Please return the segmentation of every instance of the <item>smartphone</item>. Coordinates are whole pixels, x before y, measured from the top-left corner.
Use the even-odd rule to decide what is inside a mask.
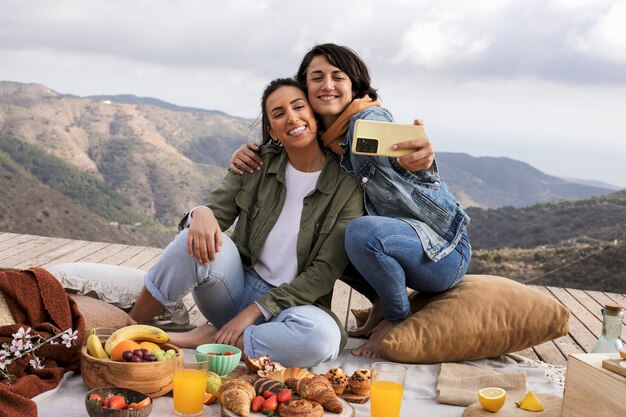
[[[412,149],[392,150],[392,146],[400,142],[416,139],[424,137],[424,127],[411,124],[402,124],[390,122],[364,120],[360,119],[355,122],[352,144],[352,153],[357,154],[376,156],[383,156],[400,157],[415,151]]]

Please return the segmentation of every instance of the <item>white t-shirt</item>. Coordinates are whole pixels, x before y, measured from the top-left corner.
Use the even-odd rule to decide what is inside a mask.
[[[258,274],[267,282],[275,286],[290,282],[297,276],[297,244],[304,198],[314,190],[321,171],[313,172],[299,172],[288,162],[285,176],[287,193],[284,207],[273,228],[268,235],[257,260],[253,267]]]

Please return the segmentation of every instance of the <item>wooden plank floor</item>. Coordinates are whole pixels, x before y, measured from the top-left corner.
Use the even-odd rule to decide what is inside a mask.
[[[76,240],[0,232],[0,267],[25,269],[33,266],[46,267],[56,264],[68,262],[92,262],[130,267],[147,270],[153,265],[162,250],[158,248]],[[626,295],[585,290],[538,286],[531,286],[555,299],[571,311],[569,334],[560,338],[525,350],[519,353],[527,357],[544,361],[556,365],[566,365],[568,355],[573,353],[590,352],[601,333],[602,324],[601,308],[606,303],[616,303],[626,308]],[[349,313],[351,309],[368,307],[370,302],[341,282],[336,283],[332,308],[348,328],[354,327],[354,317]],[[626,341],[626,326],[621,338]]]

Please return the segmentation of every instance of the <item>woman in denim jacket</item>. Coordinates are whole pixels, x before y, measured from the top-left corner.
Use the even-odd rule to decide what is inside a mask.
[[[264,141],[260,154],[264,164],[261,175],[238,176],[228,172],[218,189],[209,194],[206,206],[197,207],[181,221],[182,230],[168,246],[145,276],[145,285],[130,313],[137,322],[147,322],[166,306],[172,306],[191,291],[200,312],[211,322],[189,332],[171,334],[171,342],[179,346],[193,348],[202,343],[225,343],[238,346],[249,358],[265,355],[288,366],[307,367],[335,359],[343,347],[347,338],[339,320],[330,310],[334,283],[348,263],[344,242],[346,224],[364,213],[362,191],[353,178],[341,168],[337,157],[319,144],[316,121],[302,85],[293,79],[277,79],[266,88],[262,102],[262,133]],[[223,232],[237,221],[230,237]]]
[[[380,106],[376,90],[372,88],[368,69],[356,53],[348,48],[333,44],[324,44],[313,47],[305,56],[295,77],[306,85],[309,100],[324,129],[322,136],[323,143],[340,156],[342,167],[355,177],[364,190],[365,209],[368,215],[351,221],[346,230],[346,248],[351,262],[341,279],[368,298],[374,305],[364,326],[348,334],[355,337],[371,335],[369,341],[353,351],[355,355],[378,357],[383,355],[382,340],[393,327],[410,316],[411,312],[406,287],[422,292],[441,292],[457,286],[468,269],[471,253],[471,249],[466,229],[469,219],[440,177],[428,139],[398,143],[393,149],[417,149],[412,154],[399,158],[358,155],[350,152],[355,121],[361,119],[394,122],[391,113]],[[254,147],[242,147],[233,156],[230,165],[231,170],[258,168],[258,158],[251,151]]]

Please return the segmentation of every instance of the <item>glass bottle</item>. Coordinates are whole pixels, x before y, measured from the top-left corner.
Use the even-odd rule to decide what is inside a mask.
[[[622,322],[624,317],[624,312],[621,306],[608,304],[602,309],[603,319],[602,335],[592,350],[592,353],[612,353],[617,352],[623,347],[623,343],[621,339]]]

